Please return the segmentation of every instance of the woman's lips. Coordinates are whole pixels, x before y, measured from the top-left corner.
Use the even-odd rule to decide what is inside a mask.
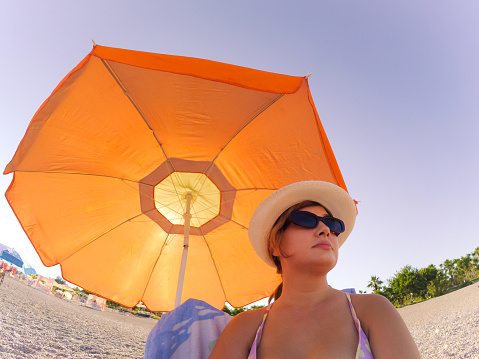
[[[330,244],[326,242],[321,242],[323,243],[319,243],[314,246],[314,248],[321,248],[330,249],[332,248]]]

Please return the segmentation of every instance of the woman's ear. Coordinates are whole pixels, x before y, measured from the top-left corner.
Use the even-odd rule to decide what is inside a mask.
[[[269,248],[269,252],[270,252],[272,256],[279,257],[280,257],[281,254],[279,250],[280,249],[274,248],[270,245]]]

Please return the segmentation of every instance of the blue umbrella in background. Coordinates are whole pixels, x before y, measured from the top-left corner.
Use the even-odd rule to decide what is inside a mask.
[[[9,262],[14,265],[20,268],[22,268],[24,263],[20,255],[15,250],[4,245],[0,244],[0,259],[2,259]]]

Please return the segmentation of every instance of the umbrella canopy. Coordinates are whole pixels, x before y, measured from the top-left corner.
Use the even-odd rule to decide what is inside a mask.
[[[173,309],[179,280],[182,291],[179,299],[198,298],[221,309],[226,301],[238,308],[270,295],[278,282],[278,275],[257,257],[248,240],[248,223],[257,205],[276,189],[300,180],[325,180],[347,189],[314,106],[306,78],[282,75],[200,59],[140,52],[99,46],[95,48],[67,75],[35,114],[14,156],[3,173],[15,173],[6,195],[7,199],[45,266],[60,264],[65,279],[92,292],[132,308],[141,300],[151,311],[167,311]]]

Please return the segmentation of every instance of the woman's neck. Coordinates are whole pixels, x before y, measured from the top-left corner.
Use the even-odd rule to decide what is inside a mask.
[[[331,297],[333,290],[328,284],[326,275],[310,275],[289,273],[291,274],[283,273],[283,287],[281,297],[277,300],[278,304],[286,306],[292,306],[296,307],[300,306],[305,308],[310,307],[312,308],[325,301]]]

